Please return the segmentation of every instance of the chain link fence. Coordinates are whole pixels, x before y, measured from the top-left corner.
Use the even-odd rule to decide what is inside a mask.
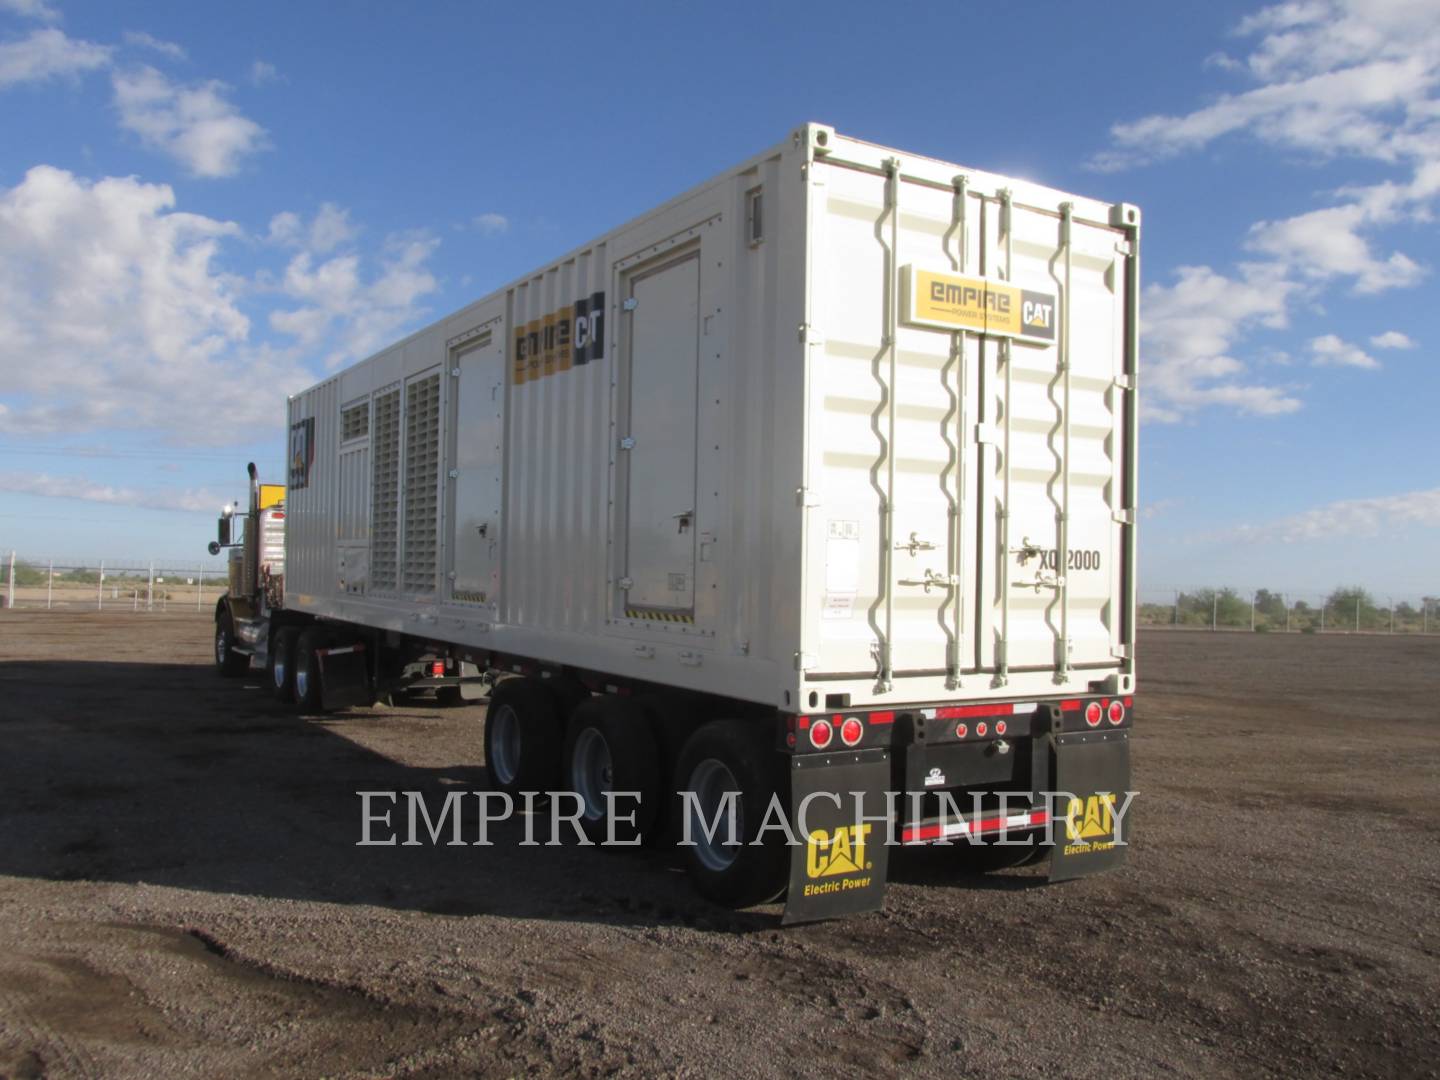
[[[1440,634],[1440,595],[1403,597],[1378,594],[1357,586],[1335,588],[1329,592],[1283,591],[1260,588],[1197,586],[1159,586],[1142,588],[1139,598],[1139,623],[1144,627],[1290,633]]]
[[[73,611],[208,611],[226,587],[226,571],[210,563],[126,558],[92,559],[33,557],[6,551],[0,570],[0,605],[10,608]]]

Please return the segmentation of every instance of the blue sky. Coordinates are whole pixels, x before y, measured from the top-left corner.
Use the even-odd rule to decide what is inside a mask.
[[[1437,210],[1440,206],[1440,6],[1432,2],[1305,0],[1281,5],[1059,4],[858,4],[604,5],[67,3],[62,0],[0,0],[0,546],[32,554],[199,558],[218,504],[241,493],[246,459],[278,476],[283,396],[778,140],[800,120],[830,122],[847,134],[1144,208],[1143,587],[1212,583],[1318,590],[1352,580],[1397,597],[1440,594],[1440,483],[1433,434],[1440,399]]]

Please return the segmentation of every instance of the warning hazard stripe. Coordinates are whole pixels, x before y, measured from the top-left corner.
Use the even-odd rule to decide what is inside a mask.
[[[626,615],[630,618],[690,624],[695,623],[693,614],[661,610],[626,607]]]
[[[923,843],[960,836],[984,834],[1022,828],[1031,828],[1045,825],[1050,818],[1047,810],[1039,810],[1023,814],[982,819],[974,821],[962,820],[908,827],[902,831],[902,843]]]

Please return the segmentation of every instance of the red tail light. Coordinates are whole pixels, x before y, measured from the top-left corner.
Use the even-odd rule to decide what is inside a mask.
[[[840,728],[840,736],[843,743],[847,746],[853,747],[859,743],[863,737],[864,727],[858,718],[850,717],[844,720]]]
[[[1002,720],[995,723],[995,733],[1002,736],[1007,733],[1007,723]]]
[[[1125,717],[1125,707],[1119,699],[1111,701],[1108,710],[1108,716],[1109,722],[1113,725],[1118,725],[1122,723]]]
[[[956,726],[955,733],[957,738],[964,739],[968,734],[968,727],[965,723],[961,723]]]
[[[982,721],[976,725],[976,732],[977,736],[985,736],[988,731],[988,724]]]
[[[1103,711],[1101,705],[1097,702],[1092,701],[1086,706],[1085,713],[1085,720],[1088,726],[1095,727],[1100,724],[1103,716]]]
[[[811,724],[809,730],[809,738],[813,747],[817,749],[824,749],[832,742],[834,731],[833,727],[829,721],[824,719],[816,719]]]
[[[437,661],[432,662],[431,668],[433,677],[443,677],[445,674],[446,666],[444,661]]]

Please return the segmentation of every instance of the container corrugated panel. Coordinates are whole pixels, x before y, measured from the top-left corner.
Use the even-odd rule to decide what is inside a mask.
[[[514,654],[808,711],[843,693],[853,705],[1067,692],[1095,685],[1129,686],[1133,591],[1135,224],[1114,216],[1128,211],[1023,183],[874,147],[810,124],[780,145],[471,305],[295,399],[291,425],[315,418],[315,460],[307,489],[291,499],[290,600],[318,614]],[[369,431],[339,443],[340,411],[368,403]],[[981,311],[966,309],[967,281]]]

